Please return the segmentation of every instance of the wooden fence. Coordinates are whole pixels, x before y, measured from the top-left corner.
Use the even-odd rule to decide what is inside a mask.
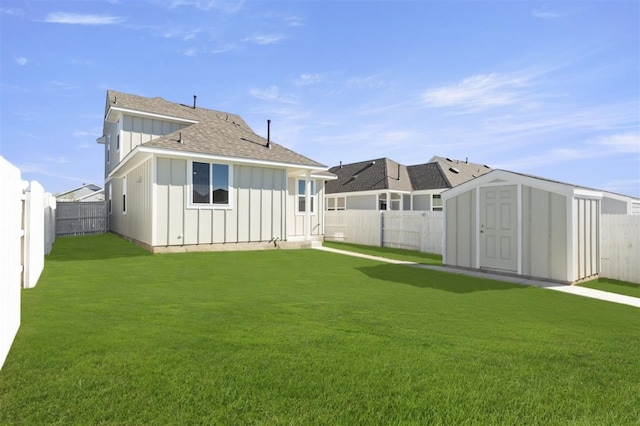
[[[601,215],[600,251],[601,259],[601,271],[600,276],[613,279],[636,283],[640,283],[640,215]]]
[[[105,233],[108,232],[109,223],[106,202],[102,201],[98,202],[59,202],[57,205],[56,219],[57,223],[57,236],[70,236]]]

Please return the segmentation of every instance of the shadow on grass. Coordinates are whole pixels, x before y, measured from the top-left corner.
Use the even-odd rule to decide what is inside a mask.
[[[420,288],[428,288],[446,291],[456,293],[468,293],[480,291],[486,291],[520,289],[525,289],[526,286],[511,283],[436,271],[412,267],[404,265],[383,264],[381,265],[362,267],[356,268],[371,278],[389,282],[409,285]]]
[[[149,256],[153,254],[115,235],[116,234],[107,234],[67,237],[63,237],[56,239],[51,252],[46,259],[51,262],[70,261],[97,260],[141,256]]]

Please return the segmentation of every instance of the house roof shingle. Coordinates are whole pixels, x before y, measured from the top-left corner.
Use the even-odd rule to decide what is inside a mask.
[[[159,97],[149,98],[108,90],[105,118],[112,107],[116,107],[138,111],[145,113],[158,114],[198,122],[194,124],[189,124],[180,130],[146,142],[143,146],[209,155],[259,160],[268,162],[283,163],[320,168],[327,167],[270,140],[269,148],[266,139],[256,134],[239,115],[169,102]]]
[[[337,180],[326,183],[326,194],[336,193],[384,190],[406,192],[421,190],[451,188],[492,170],[487,166],[434,156],[428,163],[409,166],[405,166],[387,158],[366,161],[332,167],[328,170],[338,176]]]

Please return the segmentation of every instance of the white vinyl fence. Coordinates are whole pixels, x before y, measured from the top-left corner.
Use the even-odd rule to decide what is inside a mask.
[[[20,288],[31,288],[36,285],[44,266],[44,255],[49,253],[55,238],[55,198],[45,192],[41,185],[35,181],[27,182],[22,180],[20,170],[0,156],[0,197],[2,201],[0,211],[0,368],[2,367],[20,325]]]
[[[600,276],[613,279],[636,283],[640,283],[640,215],[601,215],[601,222],[600,252],[601,256],[601,271]]]
[[[325,240],[367,245],[401,248],[431,253],[441,254],[443,249],[443,212],[352,210],[325,212]],[[640,284],[640,215],[602,215],[600,237],[601,277],[625,281]]]
[[[2,202],[2,208],[0,208],[0,368],[2,367],[20,325],[20,304],[22,252],[22,214],[23,192],[20,171],[0,156],[0,198]]]
[[[442,212],[398,211],[351,210],[331,211],[325,212],[325,240],[367,245],[399,248],[441,254],[443,245],[443,217]]]

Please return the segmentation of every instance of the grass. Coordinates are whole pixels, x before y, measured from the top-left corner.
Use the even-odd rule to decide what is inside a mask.
[[[417,251],[385,247],[380,247],[346,243],[324,241],[323,246],[342,250],[356,252],[376,256],[389,258],[399,260],[431,265],[442,265],[442,256],[438,254],[425,253]]]
[[[640,309],[539,289],[309,250],[289,250],[151,255],[111,235],[58,239],[36,289],[23,291],[22,325],[0,375],[0,424],[214,424],[297,425],[570,424],[576,425],[637,424],[640,417]]]
[[[636,284],[627,282],[604,278],[599,278],[599,279],[582,283],[580,283],[580,286],[586,287],[609,292],[640,298],[640,284]]]

